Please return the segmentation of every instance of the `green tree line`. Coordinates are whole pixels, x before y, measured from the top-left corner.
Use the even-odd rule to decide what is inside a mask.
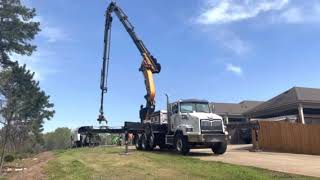
[[[53,132],[49,132],[43,135],[44,141],[44,149],[46,150],[65,149],[70,148],[71,146],[71,136],[72,134],[70,129],[65,127],[63,128],[58,128],[54,131]]]

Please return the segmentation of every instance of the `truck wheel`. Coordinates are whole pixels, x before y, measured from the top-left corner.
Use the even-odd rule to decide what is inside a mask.
[[[152,134],[151,134],[148,139],[148,142],[149,146],[148,144],[149,149],[147,150],[153,150],[155,147],[155,136]]]
[[[182,135],[178,135],[176,138],[175,145],[176,145],[176,149],[180,154],[185,155],[189,153],[190,149],[188,143],[187,138]]]
[[[141,150],[142,148],[141,142],[141,138],[137,133],[134,137],[134,140],[135,146],[137,150]]]
[[[148,139],[144,133],[141,137],[141,144],[142,150],[150,150],[149,142]]]
[[[212,151],[216,154],[220,155],[225,153],[227,149],[227,142],[221,142],[214,144],[211,149],[212,149]]]

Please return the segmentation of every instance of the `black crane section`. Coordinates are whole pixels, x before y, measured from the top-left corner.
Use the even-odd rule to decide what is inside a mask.
[[[104,102],[104,95],[108,90],[108,72],[109,66],[110,46],[111,38],[112,14],[114,12],[121,22],[130,36],[134,43],[138,49],[143,59],[143,60],[139,69],[143,74],[144,76],[147,94],[145,96],[146,104],[144,108],[141,104],[140,112],[140,116],[141,122],[146,119],[148,119],[149,115],[154,112],[155,108],[155,87],[153,78],[153,74],[160,73],[161,69],[161,65],[157,61],[157,60],[149,51],[144,44],[142,40],[140,40],[134,30],[134,26],[130,22],[127,15],[123,11],[115,2],[111,2],[108,7],[106,11],[105,27],[104,36],[104,40],[103,61],[101,73],[101,80],[100,87],[101,91],[100,114],[98,118],[98,122],[106,121],[104,114],[104,110],[103,106]]]

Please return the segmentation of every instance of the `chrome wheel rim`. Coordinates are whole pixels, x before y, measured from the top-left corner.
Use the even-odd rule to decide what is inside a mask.
[[[145,149],[146,145],[145,147],[145,139],[146,138],[142,137],[141,144],[143,149]]]
[[[151,147],[153,147],[154,141],[154,137],[152,136],[150,136],[149,145]]]
[[[177,150],[180,151],[182,150],[182,140],[180,139],[178,139],[177,142],[176,146],[177,144]]]

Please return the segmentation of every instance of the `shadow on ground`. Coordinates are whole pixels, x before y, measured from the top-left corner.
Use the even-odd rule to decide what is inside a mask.
[[[174,150],[164,149],[165,150],[161,150],[158,148],[153,149],[155,150],[150,151],[146,151],[144,152],[148,152],[160,154],[164,154],[176,156],[181,156],[181,154],[180,154]],[[191,150],[188,154],[187,156],[195,157],[202,156],[200,157],[209,156],[218,156],[214,154],[213,153],[208,151],[209,152],[195,152]],[[138,150],[132,149],[130,149],[129,152],[134,152]]]

